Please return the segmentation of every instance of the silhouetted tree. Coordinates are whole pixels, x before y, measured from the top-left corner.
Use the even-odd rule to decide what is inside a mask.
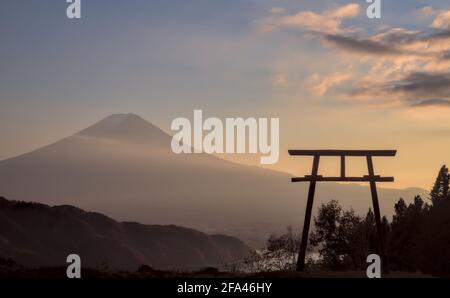
[[[311,245],[318,248],[319,253],[321,257],[321,263],[324,268],[334,270],[339,269],[358,268],[361,263],[362,256],[361,251],[365,249],[364,245],[361,245],[365,239],[365,235],[362,232],[362,221],[360,217],[356,215],[353,210],[343,211],[337,201],[333,200],[328,203],[321,206],[317,216],[314,220],[315,225],[315,229],[310,238]]]
[[[448,168],[444,165],[443,165],[440,170],[437,177],[434,185],[430,193],[430,198],[434,207],[435,206],[437,205],[441,202],[447,199],[449,199],[450,195],[449,190],[449,181],[450,179],[449,172]]]
[[[403,199],[400,199],[395,206],[395,212],[391,226],[389,241],[388,253],[391,266],[393,270],[398,270],[417,271],[419,268],[419,260],[421,257],[419,253],[421,244],[420,241],[421,236],[424,232],[424,220],[428,207],[423,201],[420,196],[416,196],[413,202],[407,207]]]
[[[420,268],[425,272],[437,275],[441,275],[450,276],[450,219],[450,206],[449,179],[448,168],[444,165],[440,170],[434,186],[430,194],[432,205],[428,206],[425,218],[425,230],[420,239],[421,247],[420,251],[421,255],[420,264]]]
[[[252,272],[282,271],[293,270],[296,265],[296,258],[300,244],[299,237],[293,231],[292,227],[288,226],[286,232],[279,236],[274,234],[269,237],[266,248],[264,249],[254,251],[244,258],[228,264],[231,271]]]
[[[276,234],[271,235],[267,241],[267,249],[270,251],[282,250],[281,249],[294,254],[298,251],[299,247],[299,241],[300,243],[298,236],[293,233],[293,230],[291,226],[287,226],[286,233],[280,236],[274,235]]]

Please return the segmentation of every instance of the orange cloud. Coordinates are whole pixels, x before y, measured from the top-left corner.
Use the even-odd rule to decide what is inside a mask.
[[[450,10],[446,10],[448,11],[442,11],[438,13],[436,17],[433,21],[431,25],[434,28],[445,29],[450,30]]]
[[[342,83],[350,79],[350,74],[336,72],[331,74],[323,76],[317,75],[319,74],[314,74],[308,78],[307,83],[307,87],[312,93],[316,95],[321,96],[327,93],[329,89]]]
[[[272,15],[268,17],[254,21],[262,32],[268,32],[282,28],[299,28],[307,30],[331,33],[339,33],[345,31],[341,26],[342,20],[346,18],[351,18],[357,16],[360,11],[360,6],[357,4],[348,4],[332,9],[326,10],[322,13],[318,13],[310,11],[300,11],[292,15],[282,15],[283,11],[278,9],[274,12],[272,9]]]

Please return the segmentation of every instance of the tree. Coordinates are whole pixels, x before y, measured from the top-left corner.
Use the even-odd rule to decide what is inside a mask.
[[[368,254],[372,253],[376,253],[378,250],[378,233],[377,235],[375,216],[371,208],[369,208],[369,210],[366,215],[362,223],[362,227],[363,239],[360,241],[364,241],[365,245],[364,246],[364,250],[365,256],[366,258]]]
[[[448,250],[450,241],[450,204],[449,181],[449,170],[445,165],[441,167],[432,190],[430,194],[430,198],[432,202],[432,206],[426,206],[427,210],[425,217],[425,230],[420,239],[421,245],[420,251],[423,257],[420,265],[423,271],[432,274],[450,276],[450,254]]]
[[[326,204],[323,204],[319,209],[317,217],[314,218],[315,229],[310,238],[310,242],[312,246],[317,247],[321,258],[322,267],[333,270],[351,268],[349,267],[357,268],[360,263],[360,255],[358,249],[362,240],[360,230],[361,222],[361,218],[355,214],[353,210],[344,212],[337,201],[333,200]]]
[[[269,251],[284,250],[291,253],[295,253],[294,254],[298,251],[299,247],[299,240],[298,236],[293,233],[293,230],[291,226],[286,227],[286,233],[279,236],[272,234],[267,241],[267,248]]]
[[[332,269],[336,269],[340,262],[340,255],[336,248],[336,244],[338,240],[338,223],[341,217],[342,209],[338,202],[333,200],[326,204],[323,204],[319,209],[317,217],[314,218],[315,230],[310,236],[310,242],[313,247],[319,247],[319,253],[322,258],[324,264]]]
[[[437,206],[441,202],[450,198],[449,185],[450,177],[448,168],[444,165],[443,165],[440,170],[437,177],[434,185],[431,191],[430,196],[433,206]]]
[[[393,270],[399,270],[416,271],[419,269],[421,256],[420,252],[422,235],[425,230],[424,221],[428,207],[421,198],[420,196],[416,196],[413,202],[407,206],[402,198],[395,205],[395,212],[391,226],[391,230],[388,245],[388,253],[391,266]]]
[[[249,272],[257,272],[280,271],[292,270],[295,268],[298,250],[299,250],[300,242],[298,235],[294,233],[292,227],[288,225],[286,232],[280,236],[273,234],[268,238],[266,248],[264,249],[252,251],[249,255],[242,259],[229,263],[228,266],[230,271]]]
[[[403,198],[400,198],[398,202],[394,205],[394,208],[395,212],[393,216],[393,224],[396,224],[402,221],[406,214],[407,207],[405,202]]]
[[[358,269],[361,265],[366,256],[365,256],[360,253],[366,250],[365,241],[365,235],[361,231],[361,227],[363,223],[362,219],[358,216],[355,213],[352,209],[348,211],[344,211],[340,219],[338,229],[338,234],[340,245],[340,251],[343,255],[348,257],[351,262],[353,269]]]

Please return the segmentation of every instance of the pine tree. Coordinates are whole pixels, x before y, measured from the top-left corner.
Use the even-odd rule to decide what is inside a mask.
[[[402,198],[395,205],[395,212],[391,226],[390,236],[388,241],[389,257],[392,269],[399,270],[416,271],[419,267],[420,252],[419,254],[421,241],[420,240],[424,231],[424,217],[428,209],[427,206],[419,196],[415,196],[414,201],[407,206]]]
[[[407,208],[405,201],[404,202],[403,198],[400,198],[398,202],[395,204],[394,208],[395,212],[393,216],[393,224],[395,224],[399,222],[405,217]]]
[[[450,177],[448,168],[444,165],[443,165],[440,170],[432,190],[430,194],[430,198],[432,202],[432,205],[435,206],[445,200],[450,198],[449,185]]]

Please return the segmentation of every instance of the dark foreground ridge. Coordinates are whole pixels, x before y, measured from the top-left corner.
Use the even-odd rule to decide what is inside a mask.
[[[169,270],[188,269],[193,270],[209,266],[217,266],[245,256],[249,251],[248,247],[239,239],[223,235],[210,235],[191,229],[173,225],[145,225],[133,222],[124,222],[120,223],[100,213],[88,212],[69,205],[52,207],[43,204],[13,201],[0,197],[0,256],[3,260],[3,268],[20,267],[19,263],[27,268],[52,267],[66,267],[66,257],[70,254],[77,254],[81,257],[82,267],[104,270],[135,270],[144,263],[152,268]]]

